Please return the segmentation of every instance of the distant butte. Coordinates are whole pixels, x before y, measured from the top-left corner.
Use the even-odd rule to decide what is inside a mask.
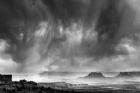
[[[89,75],[84,77],[86,78],[105,78],[101,72],[92,72],[88,74]]]
[[[127,78],[136,77],[140,77],[140,72],[119,72],[121,73],[117,76],[116,77],[122,78],[120,77],[124,78],[122,77]]]
[[[96,78],[127,78],[140,77],[140,72],[136,71],[138,72],[132,72],[134,71],[130,72],[116,72],[119,74],[113,77],[105,77],[107,76],[103,74],[105,73],[99,72],[92,72],[87,75],[88,76],[82,77],[85,78],[89,79]]]

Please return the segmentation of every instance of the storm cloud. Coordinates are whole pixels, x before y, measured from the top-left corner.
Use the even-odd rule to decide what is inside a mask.
[[[105,70],[108,68],[113,69],[113,65],[118,64],[126,64],[129,66],[120,67],[120,69],[124,68],[124,70],[132,65],[133,61],[132,55],[138,56],[140,54],[135,50],[139,49],[139,20],[140,11],[137,0],[133,1],[127,0],[105,0],[101,1],[97,0],[20,0],[0,0],[0,39],[1,39],[0,43],[5,43],[0,54],[2,59],[5,60],[5,58],[12,60],[12,64],[18,65],[15,67],[17,72],[23,72],[53,71],[57,70],[60,71],[69,71],[77,69],[77,71],[89,71],[88,66],[92,70]],[[123,62],[127,59],[130,59],[131,62]],[[121,57],[125,58],[123,60],[119,58]],[[108,66],[102,65],[108,63]],[[136,65],[140,63],[135,62]],[[39,69],[33,69],[37,67]],[[135,61],[139,59],[136,58]],[[115,61],[118,60],[118,63]]]

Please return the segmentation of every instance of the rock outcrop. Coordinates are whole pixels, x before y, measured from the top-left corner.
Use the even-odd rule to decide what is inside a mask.
[[[2,82],[6,83],[7,82],[11,82],[12,80],[12,75],[8,75],[0,74],[0,80],[1,84]]]
[[[89,75],[84,78],[105,78],[101,72],[92,72],[88,74]]]
[[[136,77],[140,77],[140,72],[119,72],[121,73],[117,76],[115,77],[120,77],[121,78],[122,77],[127,78]]]

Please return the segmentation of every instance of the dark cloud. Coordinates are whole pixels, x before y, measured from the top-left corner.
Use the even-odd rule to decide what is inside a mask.
[[[33,35],[35,28],[38,24],[39,21],[44,20],[44,17],[46,17],[45,13],[41,12],[43,11],[45,12],[43,8],[40,6],[37,7],[37,4],[32,1],[30,0],[24,0],[20,1],[16,0],[0,0],[0,16],[1,14],[0,21],[0,37],[6,40],[10,45],[10,47],[8,51],[7,49],[7,53],[9,53],[13,56],[14,60],[18,61],[22,61],[22,60],[26,59],[26,52],[30,46],[31,47],[33,44]],[[34,1],[34,2],[38,2],[36,1],[38,0]]]
[[[95,29],[95,30],[98,34],[97,41],[97,43],[93,45],[93,43],[90,43],[91,48],[90,46],[89,49],[86,43],[84,46],[87,46],[87,51],[88,49],[87,54],[88,52],[89,56],[92,56],[97,57],[97,59],[99,58],[112,56],[114,55],[125,54],[125,51],[119,51],[119,52],[115,50],[117,45],[119,44],[122,39],[122,38],[119,37],[118,34],[121,33],[120,30],[120,28],[123,16],[123,12],[121,11],[119,11],[118,7],[120,3],[118,2],[120,1],[116,1],[110,0],[109,1],[106,6],[105,8],[102,8],[99,16],[97,22]]]
[[[54,20],[60,20],[63,24],[65,26],[69,26],[69,23],[74,22],[79,22],[77,21],[82,20],[82,22],[86,22],[84,23],[88,25],[87,26],[92,24],[89,23],[92,23],[95,18],[100,10],[101,6],[102,6],[106,5],[103,3],[105,3],[104,1],[92,0],[86,0],[88,1],[82,0],[66,0],[68,1],[62,0],[42,0],[44,3],[48,8],[51,12],[53,17],[56,19]]]
[[[48,58],[55,58],[51,60],[56,60],[59,62],[53,62],[49,64],[53,65],[57,64],[59,65],[62,63],[58,61],[64,60],[69,63],[64,62],[68,66],[76,66],[80,64],[76,62],[80,56],[81,57],[91,58],[95,61],[105,58],[111,58],[115,57],[119,55],[129,55],[129,50],[122,48],[117,49],[117,47],[121,45],[122,41],[125,39],[131,40],[135,42],[139,41],[139,38],[137,34],[140,28],[130,24],[133,22],[134,18],[132,14],[135,13],[125,1],[117,0],[105,0],[101,1],[97,0],[21,0],[23,1],[15,0],[0,0],[0,39],[1,39],[7,42],[9,46],[6,50],[5,53],[11,55],[13,60],[18,63],[27,64],[32,60],[31,64],[39,64],[35,61],[41,62],[40,63]],[[94,63],[91,60],[90,63]]]

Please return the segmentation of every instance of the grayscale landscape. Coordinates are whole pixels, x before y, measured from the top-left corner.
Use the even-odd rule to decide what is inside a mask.
[[[140,93],[140,0],[0,0],[0,93]]]

